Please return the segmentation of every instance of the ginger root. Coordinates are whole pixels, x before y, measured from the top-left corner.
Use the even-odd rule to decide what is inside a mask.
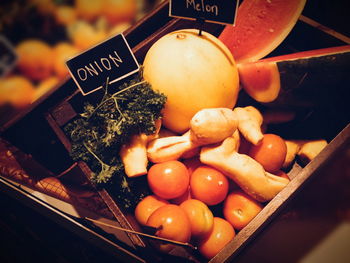
[[[194,140],[197,144],[202,145],[210,144],[219,142],[232,135],[237,128],[237,117],[233,111],[227,108],[209,108],[198,111],[193,117],[190,122],[190,130],[193,137],[192,140]]]
[[[308,163],[316,157],[327,145],[328,144],[326,140],[320,139],[321,140],[316,140],[308,141],[304,142],[301,146],[300,149],[297,154],[304,165]]]
[[[186,153],[190,152],[196,148],[205,145],[220,142],[229,136],[231,136],[237,128],[237,122],[236,117],[232,110],[225,108],[212,108],[208,109],[203,109],[195,114],[190,123],[190,130],[181,136],[173,136],[156,139],[149,143],[147,150],[147,154],[150,161],[157,163],[171,160],[175,160],[181,157]]]
[[[261,114],[255,107],[251,106],[248,106],[243,108],[239,107],[236,107],[233,111],[236,116],[238,120],[238,129],[241,133],[246,139],[248,141],[256,145],[263,139],[263,134],[261,130],[261,126],[263,122],[263,117]]]
[[[150,135],[142,134],[133,135],[128,143],[122,146],[119,153],[121,158],[124,165],[125,172],[128,177],[135,177],[147,174],[147,167],[148,163],[147,152],[147,146],[148,142],[156,138],[158,135],[161,125],[161,121],[160,119],[155,122],[156,129],[156,133]]]
[[[318,139],[320,140],[287,140],[285,141],[287,146],[287,154],[284,163],[282,167],[284,168],[288,168],[292,164],[296,157],[297,155],[304,166],[312,160],[328,145],[327,141],[323,139]]]
[[[289,140],[285,140],[286,145],[287,147],[287,151],[286,156],[284,162],[282,166],[284,168],[289,168],[295,159],[297,154],[300,149],[301,145],[298,142]]]
[[[213,145],[202,148],[200,155],[200,161],[217,169],[234,181],[248,194],[258,201],[263,202],[269,201],[273,198],[290,182],[286,179],[266,172],[260,164],[248,155],[240,154],[237,151],[239,144],[239,137],[235,135],[226,139],[218,146]]]

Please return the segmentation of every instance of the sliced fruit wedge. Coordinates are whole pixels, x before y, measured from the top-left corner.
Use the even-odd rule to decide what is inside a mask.
[[[350,45],[343,46],[321,49],[296,53],[264,59],[256,62],[238,64],[239,75],[240,79],[240,84],[247,93],[258,102],[266,103],[274,101],[281,93],[285,97],[291,94],[297,99],[298,93],[297,88],[304,97],[306,93],[312,96],[312,93],[317,94],[317,90],[321,91],[321,87],[327,85],[332,85],[331,81],[338,77],[349,73],[350,63]]]

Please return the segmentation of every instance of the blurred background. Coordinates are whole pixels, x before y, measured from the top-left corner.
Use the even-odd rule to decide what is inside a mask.
[[[30,0],[1,0],[0,7],[0,40],[4,38],[7,44],[11,45],[17,54],[18,59],[14,66],[0,78],[0,114],[4,115],[6,111],[2,108],[19,110],[34,102],[60,82],[67,78],[68,72],[65,61],[104,40],[126,30],[158,4],[161,0]]]

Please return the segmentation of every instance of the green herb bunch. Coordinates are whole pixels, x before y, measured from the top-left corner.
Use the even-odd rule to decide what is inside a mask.
[[[128,142],[131,136],[140,133],[151,134],[156,131],[155,124],[155,120],[161,118],[161,112],[166,101],[166,96],[153,90],[149,84],[143,80],[140,74],[131,80],[123,84],[112,94],[108,92],[108,79],[106,82],[104,95],[101,101],[96,105],[87,102],[84,107],[84,111],[75,119],[65,126],[65,131],[71,140],[72,144],[71,155],[75,161],[85,161],[93,172],[90,179],[97,187],[101,186],[110,189],[117,194],[118,201],[124,204],[125,207],[131,207],[140,200],[147,190],[145,182],[145,178],[128,178],[125,174],[123,164],[119,156],[119,152],[122,145]]]

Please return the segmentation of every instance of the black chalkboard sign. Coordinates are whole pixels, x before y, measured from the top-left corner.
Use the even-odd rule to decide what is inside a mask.
[[[84,96],[85,95],[89,94],[103,87],[103,85],[109,77],[109,83],[113,83],[137,72],[140,68],[140,67],[125,38],[123,34],[119,34],[101,43],[66,62],[72,77]]]
[[[170,0],[169,11],[169,16],[182,18],[194,20],[198,19],[221,24],[228,24],[233,25],[235,20],[236,14],[237,9],[239,4],[239,0]]]
[[[0,76],[4,76],[7,73],[14,67],[16,63],[18,58],[14,48],[12,45],[5,36],[1,35],[0,36]]]

